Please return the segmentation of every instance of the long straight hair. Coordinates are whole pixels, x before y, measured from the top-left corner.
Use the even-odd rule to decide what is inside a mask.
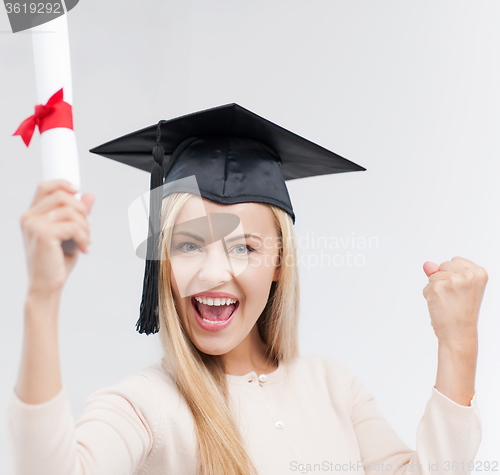
[[[171,373],[192,414],[197,432],[198,473],[205,475],[256,475],[257,472],[230,408],[226,376],[222,359],[217,355],[204,354],[192,343],[185,331],[176,308],[171,286],[169,253],[173,226],[183,206],[193,195],[186,193],[174,193],[163,199],[161,234],[159,243],[162,256],[159,269],[159,317],[160,321],[159,336],[164,353],[162,363]],[[276,364],[284,363],[288,375],[287,363],[293,360],[298,354],[299,285],[295,238],[290,215],[279,208],[268,204],[272,211],[279,240],[281,244],[279,265],[281,266],[279,280],[272,282],[267,303],[256,324],[263,342],[266,346],[266,357],[269,362]]]

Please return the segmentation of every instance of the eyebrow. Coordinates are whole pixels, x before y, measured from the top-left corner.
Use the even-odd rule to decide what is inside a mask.
[[[238,240],[242,238],[246,238],[253,237],[259,239],[261,242],[262,240],[258,235],[250,233],[246,233],[244,234],[232,237],[228,239],[225,239],[226,242],[232,242]],[[185,231],[180,231],[178,232],[173,234],[174,236],[180,234],[189,236],[197,240],[202,243],[205,243],[205,240],[199,236],[196,235]]]
[[[181,232],[174,233],[173,236],[180,234],[189,236],[203,243],[205,243],[205,240],[199,236],[196,235],[185,231],[179,231]]]
[[[225,239],[226,242],[230,242],[243,238],[254,237],[262,241],[262,240],[258,235],[250,233],[246,233],[246,234],[239,235],[228,239]]]

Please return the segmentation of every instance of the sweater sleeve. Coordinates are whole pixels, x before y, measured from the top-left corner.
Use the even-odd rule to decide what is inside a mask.
[[[469,406],[462,406],[441,393],[434,387],[418,425],[416,435],[416,450],[411,450],[401,439],[383,416],[372,393],[357,377],[353,376],[351,381],[352,399],[352,409],[351,418],[359,445],[362,459],[367,474],[399,474],[407,470],[419,475],[466,475],[470,474],[482,435],[481,421],[475,394]]]
[[[128,376],[115,386],[102,389],[91,394],[85,402],[79,420],[75,422],[64,384],[60,392],[50,400],[39,404],[28,404],[22,401],[14,390],[8,407],[8,428],[15,475],[119,475],[130,475],[145,462],[153,446],[153,436],[159,416],[156,402],[145,403],[143,393],[148,389],[148,378],[142,375],[133,374]]]

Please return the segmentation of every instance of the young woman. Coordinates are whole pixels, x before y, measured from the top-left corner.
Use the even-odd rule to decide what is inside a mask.
[[[439,343],[437,380],[417,430],[415,451],[406,446],[383,417],[372,394],[359,379],[334,360],[318,355],[299,355],[297,341],[299,289],[292,214],[281,207],[257,198],[223,204],[205,197],[210,193],[200,186],[201,196],[185,192],[172,192],[162,201],[159,273],[159,335],[165,355],[153,365],[89,396],[76,425],[60,376],[57,343],[58,307],[64,282],[75,265],[78,254],[65,256],[60,241],[73,238],[85,253],[90,239],[88,219],[94,196],[87,192],[79,202],[65,180],[41,182],[32,205],[21,219],[30,278],[25,310],[25,331],[21,367],[9,411],[9,428],[17,475],[34,474],[68,475],[189,474],[231,475],[305,473],[322,470],[397,474],[404,470],[430,475],[449,473],[451,463],[456,473],[469,474],[482,435],[474,388],[477,353],[477,318],[487,279],[486,270],[458,256],[441,264],[423,264],[430,281],[423,291]],[[216,238],[220,217],[239,223],[221,238]],[[170,160],[167,175],[188,155],[189,146]],[[200,155],[196,140],[190,153]]]

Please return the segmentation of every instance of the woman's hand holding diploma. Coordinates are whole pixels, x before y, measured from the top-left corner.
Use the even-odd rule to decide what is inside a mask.
[[[488,275],[485,269],[467,259],[460,257],[453,257],[451,261],[445,261],[440,266],[430,261],[424,262],[423,269],[430,281],[423,289],[423,294],[427,302],[433,328],[438,340],[438,368],[435,389],[459,404],[469,406],[471,400],[475,393],[474,387],[478,347],[478,335],[477,324],[480,307],[488,279]]]
[[[61,241],[72,239],[76,242],[82,252],[88,252],[88,246],[90,238],[87,216],[90,212],[95,197],[89,193],[82,196],[81,201],[72,196],[78,192],[65,180],[51,180],[40,183],[31,206],[21,217],[21,223],[27,260],[29,276],[29,294],[44,295],[60,291],[77,260],[78,252],[66,255],[61,247]]]
[[[88,218],[94,199],[93,194],[85,193],[79,201],[74,195],[78,191],[73,189],[68,181],[60,179],[41,182],[38,188],[31,206],[21,217],[21,222],[29,275],[29,287],[25,306],[23,347],[19,372],[15,390],[19,398],[25,403],[36,404],[46,402],[58,394],[62,388],[57,340],[58,336],[58,312],[62,288],[78,257],[78,252],[66,255],[61,245],[61,241],[73,239],[82,252],[87,252],[90,237]]]

